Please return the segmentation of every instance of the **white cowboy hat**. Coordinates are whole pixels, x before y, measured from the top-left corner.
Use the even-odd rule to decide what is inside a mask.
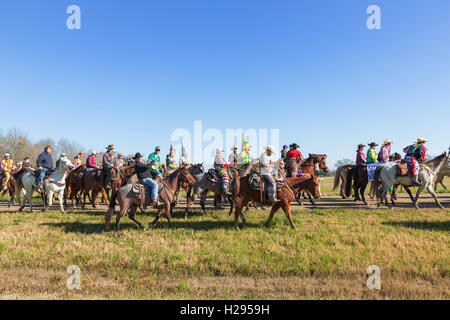
[[[263,148],[266,150],[270,150],[273,154],[274,150],[272,146],[267,146]]]
[[[384,140],[383,144],[392,144],[395,142],[391,141],[393,140],[387,139],[385,140]]]
[[[234,145],[230,148],[231,151],[235,151],[233,150],[239,148],[235,145]]]
[[[217,148],[216,151],[216,153],[223,153],[224,152],[222,148]]]
[[[423,138],[417,138],[416,143],[424,143],[429,141]]]
[[[5,153],[4,157],[10,157],[10,154],[9,153]]]
[[[67,156],[66,155],[65,153],[61,153],[60,157],[62,158]]]
[[[97,153],[94,149],[91,153],[93,155],[97,155]]]

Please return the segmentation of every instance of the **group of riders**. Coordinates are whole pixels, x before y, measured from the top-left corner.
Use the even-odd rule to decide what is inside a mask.
[[[256,161],[260,164],[260,174],[268,183],[268,199],[271,203],[276,201],[276,182],[274,178],[274,170],[278,160],[272,159],[276,151],[270,146],[264,147],[264,151],[258,159],[253,159],[250,153],[251,147],[244,135],[242,141],[241,152],[236,145],[232,146],[227,162],[224,156],[224,150],[220,148],[216,149],[216,155],[214,161],[214,170],[220,182],[223,195],[228,195],[230,180],[228,166],[240,168]],[[182,166],[189,164],[188,155],[181,141],[182,154],[177,162],[175,149],[172,144],[164,166],[160,156],[161,149],[158,145],[145,162],[139,152],[125,165],[134,167],[139,180],[151,189],[151,200],[156,204],[158,200],[158,184],[155,179],[162,176],[163,166],[170,171]],[[116,155],[114,145],[106,146],[106,151],[103,155],[101,168],[97,163],[97,151],[91,151],[84,166],[86,171],[96,170],[101,171],[103,178],[103,186],[106,190],[110,185],[113,168],[120,168],[124,166],[124,159],[121,153]],[[386,139],[378,153],[376,151],[377,144],[373,142],[368,144],[368,152],[364,152],[365,145],[359,144],[356,153],[356,164],[370,166],[371,164],[388,162],[391,155],[391,148],[393,141]],[[419,163],[426,161],[426,149],[424,144],[428,141],[423,138],[418,138],[413,144],[402,149],[406,154],[404,158],[410,166],[414,184],[418,186]],[[288,146],[284,145],[281,151],[281,158],[287,177],[297,176],[303,173],[298,169],[304,158],[298,144],[294,143]],[[47,145],[37,159],[36,182],[36,188],[39,192],[43,179],[53,168],[52,146]],[[0,164],[0,170],[2,174],[2,190],[6,190],[13,173],[17,171],[18,167],[7,152]],[[83,151],[74,158],[73,164],[76,169],[83,165],[82,161]],[[26,157],[20,164],[21,167],[32,169],[30,158]],[[62,152],[61,159],[67,156]]]
[[[377,163],[385,163],[390,161],[392,143],[394,142],[387,138],[377,154],[376,150],[377,144],[374,142],[369,143],[367,153],[364,153],[365,144],[360,144],[358,145],[356,153],[356,165],[369,165]],[[415,186],[420,185],[418,178],[420,168],[419,163],[427,162],[425,144],[427,140],[423,138],[419,138],[411,145],[407,146],[402,150],[405,154],[404,159],[408,164],[411,170],[412,181]]]

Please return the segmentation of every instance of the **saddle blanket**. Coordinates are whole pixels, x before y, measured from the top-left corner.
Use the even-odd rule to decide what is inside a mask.
[[[376,170],[378,166],[382,165],[384,163],[372,163],[365,165],[367,166],[368,180],[369,182],[373,182],[374,175]]]

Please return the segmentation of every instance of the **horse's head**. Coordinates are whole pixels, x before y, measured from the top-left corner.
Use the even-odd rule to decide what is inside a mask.
[[[204,168],[203,163],[201,163],[193,165],[191,171],[193,176],[204,173]]]
[[[181,181],[190,185],[196,184],[195,183],[196,181],[191,174],[188,169],[187,166],[183,166],[179,168],[180,172],[180,179]]]
[[[73,170],[75,167],[69,159],[70,158],[64,157],[62,158],[60,158],[58,162],[57,161],[58,165],[57,169],[60,170],[64,171]]]
[[[392,161],[397,161],[402,159],[402,156],[398,153],[396,152],[389,156],[389,160]]]
[[[309,158],[313,159],[313,162],[315,166],[315,170],[318,171],[323,170],[324,172],[328,172],[329,170],[328,165],[327,167],[326,161],[327,155],[325,154],[309,154]]]

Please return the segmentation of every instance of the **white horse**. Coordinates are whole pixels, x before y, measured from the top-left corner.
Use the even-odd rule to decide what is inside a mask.
[[[412,178],[410,175],[406,176],[397,176],[397,172],[396,163],[387,163],[377,168],[374,178],[375,190],[378,190],[381,179],[382,185],[379,196],[381,196],[381,200],[378,206],[379,206],[385,202],[388,207],[391,208],[391,204],[387,201],[387,191],[395,185],[400,184],[404,186],[412,186]],[[416,195],[413,202],[416,209],[419,209],[418,203],[418,199],[422,191],[426,189],[433,197],[438,207],[444,210],[444,208],[439,201],[433,189],[432,183],[435,177],[448,158],[446,151],[443,154],[435,158],[420,165],[419,178],[420,184]]]
[[[450,159],[448,158],[444,166],[442,166],[442,167],[438,173],[437,176],[434,187],[435,192],[437,190],[438,184],[441,184],[445,190],[447,190],[446,186],[443,184],[443,180],[445,176],[450,177]],[[449,151],[450,153],[450,148]]]
[[[65,184],[66,174],[68,170],[74,169],[74,166],[68,158],[66,157],[58,159],[56,170],[49,174],[49,179],[44,179],[42,183],[43,183],[44,194],[48,197],[46,202],[44,198],[44,210],[47,210],[48,205],[52,206],[53,196],[54,194],[58,194],[58,198],[61,212],[64,212],[63,201],[63,197],[65,188]],[[24,208],[27,201],[30,206],[30,212],[33,212],[32,207],[32,195],[36,188],[36,177],[30,172],[25,172],[20,178],[22,187],[21,190],[24,195],[24,200],[19,210],[21,212]]]

